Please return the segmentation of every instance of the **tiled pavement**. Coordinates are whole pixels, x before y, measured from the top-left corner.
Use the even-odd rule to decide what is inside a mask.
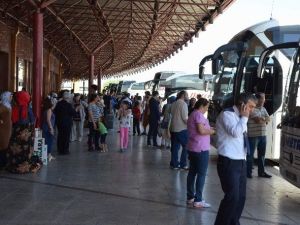
[[[80,143],[76,142],[71,143],[71,154],[66,156],[59,156],[47,166],[45,166],[36,174],[16,175],[5,172],[0,172],[0,225],[201,225],[213,225],[220,200],[223,196],[216,170],[216,163],[212,155],[210,163],[204,192],[205,200],[213,205],[211,209],[199,209],[187,208],[185,204],[186,182],[187,171],[171,171],[168,166],[170,155],[169,151],[146,147],[146,137],[131,137],[130,149],[124,153],[118,153],[118,133],[111,131],[108,137],[109,153],[87,152],[86,140]],[[300,224],[300,189],[294,187],[281,178],[276,169],[267,168],[274,175],[270,180],[256,177],[248,181],[246,205],[242,216],[241,225],[293,225]]]

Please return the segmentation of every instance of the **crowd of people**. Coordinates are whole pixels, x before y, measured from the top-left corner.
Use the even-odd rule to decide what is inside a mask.
[[[151,93],[146,91],[144,96],[130,96],[126,93],[118,97],[114,91],[107,93],[96,93],[97,87],[87,96],[82,95],[63,90],[58,94],[51,92],[44,100],[42,106],[42,118],[41,129],[47,148],[49,161],[55,159],[52,153],[55,136],[57,136],[57,154],[66,155],[70,153],[69,143],[73,141],[83,141],[85,127],[89,129],[87,151],[107,152],[106,136],[117,119],[119,126],[119,142],[120,152],[126,152],[129,145],[129,135],[132,126],[132,134],[138,136],[147,135],[147,146],[164,149],[170,149],[171,154],[169,167],[174,170],[188,170],[187,179],[187,204],[197,208],[207,208],[211,205],[204,200],[203,192],[209,160],[209,150],[211,149],[210,136],[217,135],[218,158],[217,169],[223,191],[225,195],[220,205],[216,220],[215,225],[239,224],[239,220],[244,206],[246,195],[246,180],[252,178],[254,152],[257,147],[258,155],[258,177],[271,178],[264,168],[264,159],[266,151],[266,125],[271,120],[264,106],[265,98],[264,93],[250,94],[241,94],[237,99],[234,106],[223,110],[218,117],[215,127],[211,127],[206,115],[210,102],[206,99],[199,96],[189,99],[187,91],[180,91],[176,97],[169,97],[164,105],[157,91]],[[0,114],[0,166],[14,173],[37,172],[42,165],[39,158],[33,154],[33,135],[35,119],[32,111],[30,95],[25,89],[15,93],[5,92],[1,93]],[[158,135],[162,139],[158,144]]]

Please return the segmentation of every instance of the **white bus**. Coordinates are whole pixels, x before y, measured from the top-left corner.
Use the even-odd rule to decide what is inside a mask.
[[[191,98],[196,98],[198,94],[201,94],[201,96],[210,99],[211,97],[210,87],[211,81],[211,77],[206,75],[204,79],[199,79],[199,75],[197,74],[188,74],[176,73],[171,76],[165,79],[160,79],[160,81],[155,85],[149,87],[153,89],[150,91],[158,91],[160,95],[163,99],[166,99],[171,96],[176,96],[179,91],[185,90],[188,94],[190,99]]]
[[[236,97],[241,93],[246,92],[264,92],[266,96],[266,101],[265,106],[268,112],[271,116],[271,121],[267,126],[267,150],[266,157],[272,159],[279,159],[280,151],[279,147],[280,133],[276,128],[281,119],[281,108],[284,88],[283,83],[288,70],[287,62],[281,65],[282,74],[279,78],[272,73],[262,79],[257,76],[257,69],[260,56],[263,50],[273,45],[291,41],[298,41],[300,37],[300,26],[279,26],[277,20],[270,20],[255,25],[244,30],[239,33],[232,38],[229,43],[218,48],[214,53],[212,57],[212,73],[216,76],[214,88],[213,101],[209,110],[208,118],[214,123],[219,112],[224,108],[232,106]]]
[[[181,75],[186,74],[186,73],[178,71],[160,71],[162,72],[158,72],[154,75],[154,79],[152,80],[146,81],[144,87],[145,85],[145,91],[150,91],[151,95],[153,91],[158,91],[160,96],[161,97],[165,97],[165,93],[166,79],[176,74],[179,75]]]
[[[260,78],[266,78],[270,73],[277,77],[283,77],[283,84],[285,87],[284,94],[284,98],[282,106],[282,114],[281,123],[276,127],[281,130],[280,153],[280,158],[279,162],[281,175],[287,180],[298,187],[300,187],[300,94],[299,90],[300,86],[300,51],[299,42],[291,42],[273,46],[267,49],[262,53],[258,70],[258,74]],[[287,59],[289,60],[291,65],[287,74],[282,74],[282,67],[288,63]]]
[[[140,82],[138,83],[132,83],[128,89],[127,92],[131,95],[129,96],[133,96],[137,95],[143,97],[145,94],[145,87],[144,89],[145,82]]]

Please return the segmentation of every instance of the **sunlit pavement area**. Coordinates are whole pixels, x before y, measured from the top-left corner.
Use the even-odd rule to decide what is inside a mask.
[[[107,140],[109,148],[109,153],[87,152],[86,139],[81,142],[71,142],[71,154],[66,156],[59,156],[47,166],[45,166],[36,174],[16,175],[1,171],[0,176],[0,225],[125,225],[213,225],[220,201],[223,195],[217,174],[215,156],[211,156],[204,193],[205,200],[213,206],[208,209],[200,209],[188,208],[185,203],[186,199],[186,171],[174,171],[169,169],[170,151],[158,149],[151,147],[146,147],[146,136],[131,136],[130,148],[124,153],[119,153],[118,142],[118,134],[116,130],[110,132]],[[271,179],[259,178],[255,175],[248,183],[246,205],[242,216],[241,225],[291,225],[300,224],[300,190],[282,179],[275,168],[267,168],[273,176]],[[256,175],[256,167],[253,174]]]

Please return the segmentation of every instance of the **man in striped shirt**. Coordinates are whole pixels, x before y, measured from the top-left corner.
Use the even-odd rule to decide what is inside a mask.
[[[271,178],[271,175],[267,174],[264,167],[265,162],[266,144],[266,126],[269,121],[270,123],[270,118],[268,113],[264,106],[265,100],[265,93],[257,93],[256,96],[258,100],[256,107],[250,115],[248,122],[248,133],[250,149],[250,153],[247,156],[247,177],[252,179],[252,171],[254,152],[257,147],[258,169],[258,176],[265,178]]]

